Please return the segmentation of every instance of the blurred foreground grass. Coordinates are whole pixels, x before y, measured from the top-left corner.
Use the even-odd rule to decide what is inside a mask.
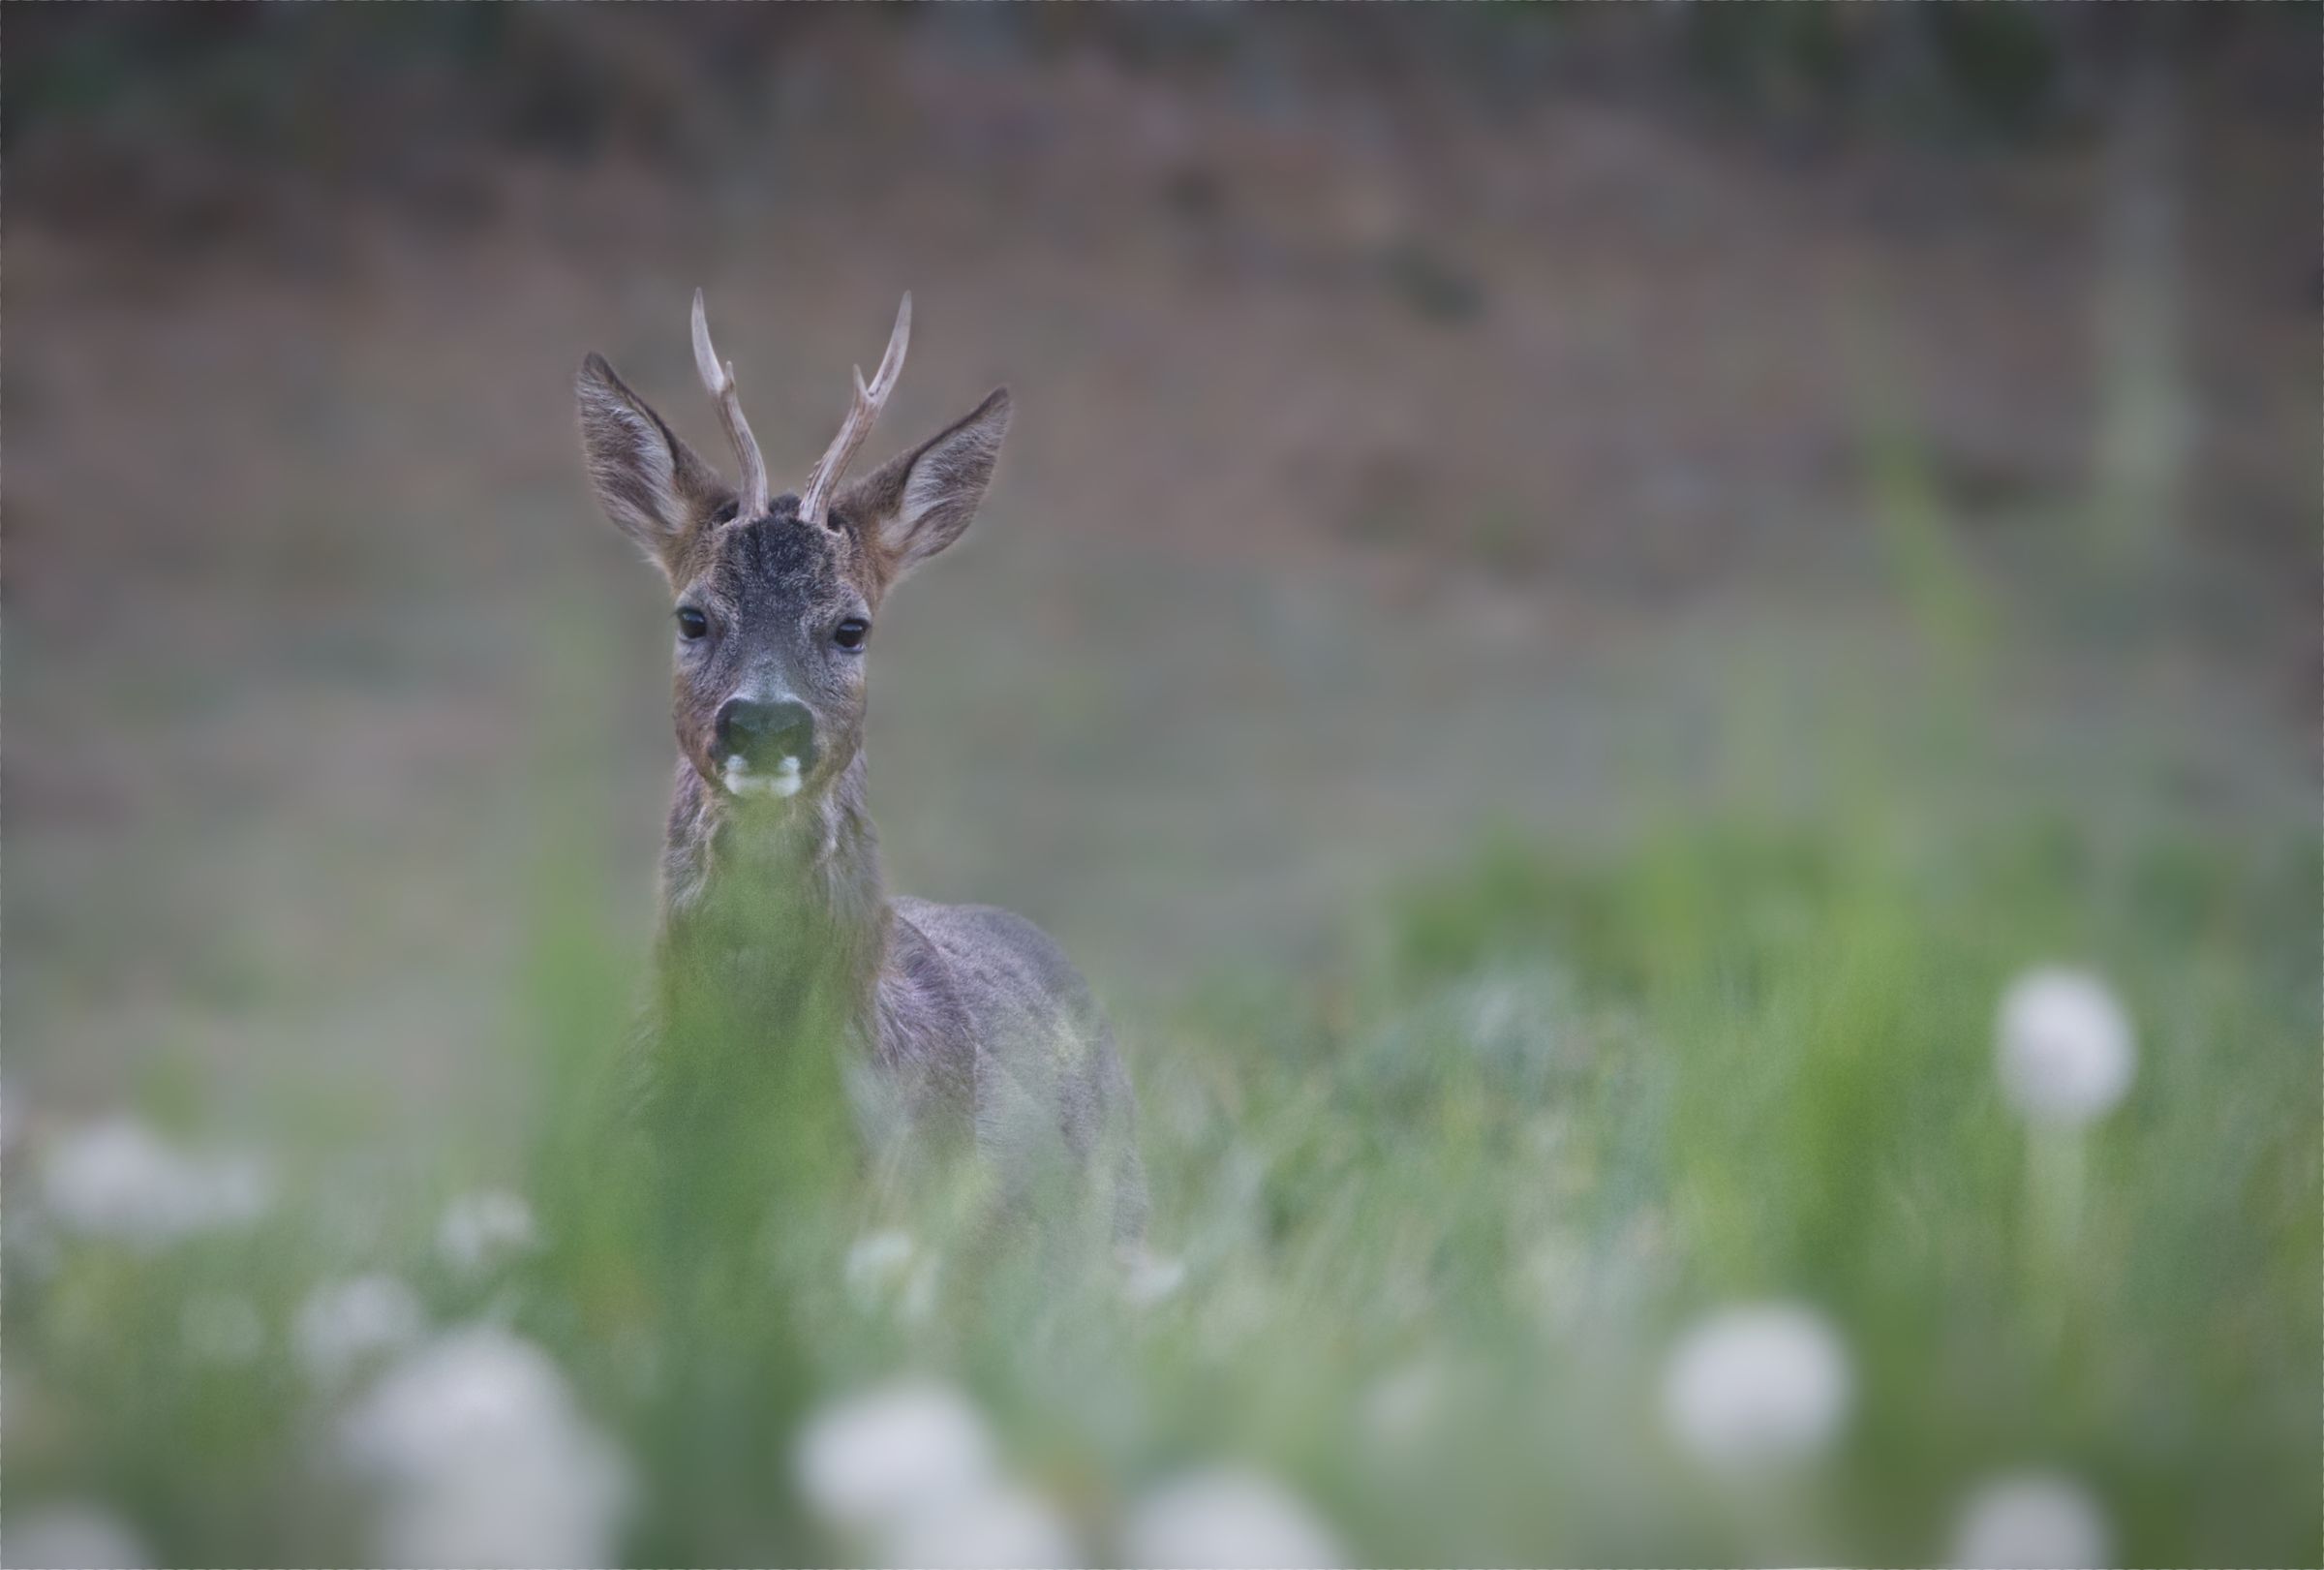
[[[768,1133],[780,1172],[742,1159],[695,1255],[674,1254],[647,1168],[598,1120],[596,1083],[618,1045],[627,966],[606,952],[566,889],[545,890],[530,989],[547,1082],[527,1203],[439,1214],[447,1191],[348,1194],[277,1166],[268,1203],[173,1218],[118,1175],[93,1205],[54,1152],[8,1208],[8,1518],[13,1531],[53,1530],[56,1500],[98,1503],[164,1563],[623,1558],[647,1563],[1138,1556],[1159,1551],[1141,1494],[1190,1468],[1245,1467],[1306,1501],[1317,1549],[1366,1562],[1939,1562],[1954,1552],[1962,1500],[1986,1477],[2031,1470],[2077,1479],[2129,1563],[2293,1563],[2317,1556],[2316,847],[2193,837],[2107,844],[2060,817],[1935,838],[1872,808],[1814,826],[1694,825],[1579,859],[1507,843],[1357,917],[1333,975],[1226,981],[1172,1015],[1125,1021],[1156,1195],[1155,1263],[1144,1280],[959,1248],[942,1203],[911,1215],[869,1213],[829,1120],[785,1112]],[[2111,981],[2134,1028],[2138,1072],[2125,1100],[2086,1127],[2030,1124],[1996,1083],[1995,1010],[2013,975],[2056,959]],[[846,1458],[802,1471],[802,1424],[903,1372],[933,1381],[861,1443],[908,1487],[944,1412],[993,1432],[990,1491],[912,1539],[846,1502]],[[1763,1301],[1796,1306],[1809,1368],[1765,1367],[1709,1405],[1677,1390],[1672,1345],[1706,1313]],[[1219,1529],[1294,1554],[1249,1522]]]

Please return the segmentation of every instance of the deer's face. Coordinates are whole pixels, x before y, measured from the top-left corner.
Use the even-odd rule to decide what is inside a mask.
[[[907,570],[963,533],[988,484],[1010,413],[1006,389],[997,389],[964,418],[858,481],[841,486],[844,465],[869,429],[902,361],[909,296],[879,375],[867,389],[858,376],[856,408],[801,496],[767,497],[763,468],[725,372],[711,354],[696,296],[696,354],[737,447],[745,476],[741,490],[730,487],[595,354],[585,361],[577,383],[584,446],[598,497],[613,521],[648,551],[672,587],[675,648],[674,724],[681,752],[713,789],[733,802],[768,812],[816,798],[846,770],[861,749],[867,654],[885,591]]]
[[[816,793],[851,762],[860,747],[864,706],[864,669],[880,584],[875,565],[852,527],[806,527],[797,516],[795,499],[785,496],[765,518],[718,526],[692,577],[679,586],[676,599],[675,718],[680,748],[705,777],[736,798],[777,801]]]

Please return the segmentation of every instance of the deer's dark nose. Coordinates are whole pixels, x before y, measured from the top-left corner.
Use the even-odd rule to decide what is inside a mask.
[[[796,700],[764,701],[739,698],[727,700],[717,719],[718,753],[721,760],[739,755],[752,772],[774,771],[782,767],[784,758],[795,758],[800,774],[810,772],[813,762],[813,719],[807,706]]]

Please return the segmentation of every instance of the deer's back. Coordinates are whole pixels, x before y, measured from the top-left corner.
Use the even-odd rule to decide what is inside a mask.
[[[1038,1182],[1047,1171],[1069,1183],[1077,1173],[1110,1194],[1116,1233],[1134,1237],[1143,1227],[1145,1195],[1134,1141],[1132,1093],[1103,1011],[1059,945],[1026,918],[992,906],[947,906],[904,897],[895,901],[880,1000],[881,1054],[955,1114],[966,1114],[978,1145],[1013,1185]]]

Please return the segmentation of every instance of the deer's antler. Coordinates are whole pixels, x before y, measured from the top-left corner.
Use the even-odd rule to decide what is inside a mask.
[[[703,292],[697,288],[692,303],[691,335],[697,369],[705,386],[717,402],[720,417],[741,467],[741,493],[739,518],[749,521],[765,514],[769,507],[769,485],[763,458],[741,409],[731,363],[718,359],[708,330]]]
[[[810,524],[825,524],[831,499],[850,461],[871,432],[901,373],[908,343],[911,314],[911,297],[908,292],[903,294],[887,348],[870,385],[866,385],[859,366],[854,368],[854,394],[851,409],[835,439],[811,474],[800,509],[801,520]]]

